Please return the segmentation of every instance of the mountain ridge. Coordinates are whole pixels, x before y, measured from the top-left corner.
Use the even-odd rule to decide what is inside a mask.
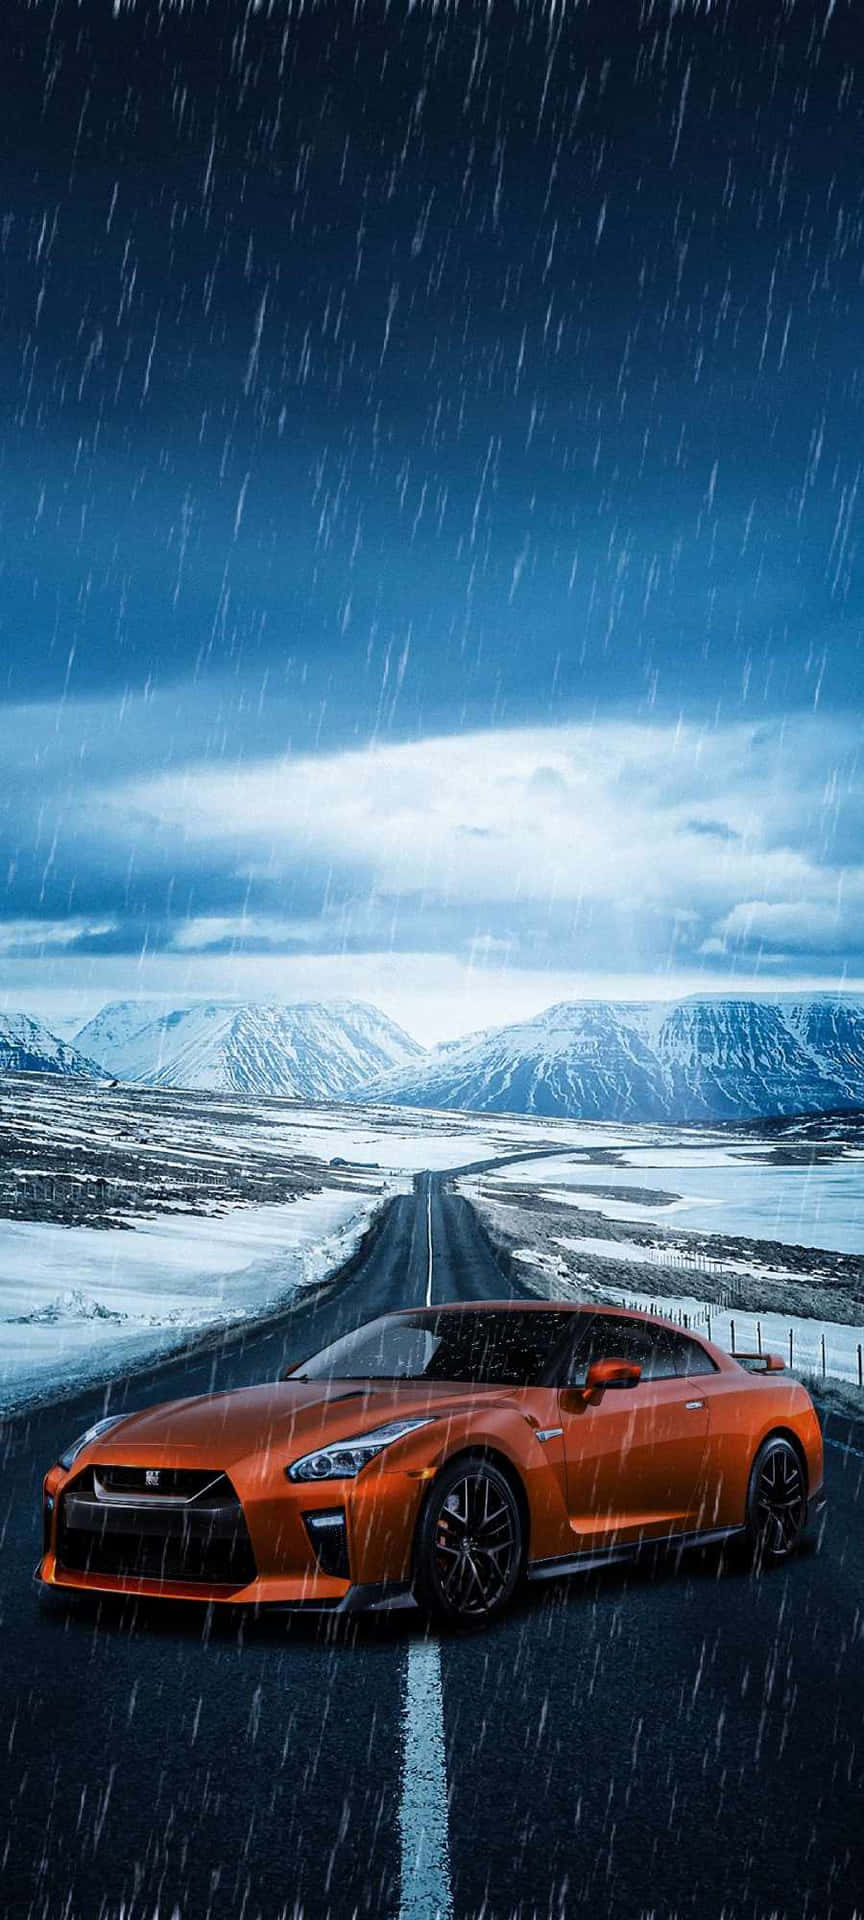
[[[353,1096],[400,1105],[630,1122],[705,1123],[864,1106],[864,998],[822,991],[814,994],[742,995],[694,995],[666,1002],[581,1000],[555,1003],[533,1019],[491,1029],[432,1051],[419,1063],[392,1072]]]
[[[43,1022],[27,1014],[0,1012],[0,1076],[13,1072],[40,1072],[91,1076],[98,1073],[99,1068],[72,1043],[66,1042],[53,1033]]]
[[[290,1003],[194,1001],[160,1013],[136,1000],[109,1003],[67,1043],[27,1014],[0,1015],[0,1070],[103,1075],[149,1085],[288,1097],[601,1120],[687,1124],[748,1121],[864,1109],[864,996],[821,990],[753,995],[697,994],[666,1002],[585,1000],[557,1002],[533,1018],[463,1036],[428,1052],[370,1003],[348,1000]]]
[[[248,1003],[216,1000],[185,1005],[157,1015],[133,1001],[109,1003],[76,1034],[76,1044],[98,1061],[102,1069],[119,1079],[153,1085],[313,1099],[341,1098],[367,1080],[419,1056],[423,1050],[398,1025],[369,1003],[349,1000],[288,1003]]]

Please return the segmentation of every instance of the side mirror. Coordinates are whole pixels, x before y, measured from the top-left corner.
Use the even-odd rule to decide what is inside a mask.
[[[641,1378],[641,1368],[639,1364],[619,1359],[610,1358],[593,1361],[589,1366],[586,1377],[585,1392],[602,1392],[609,1389],[629,1389],[638,1385]]]

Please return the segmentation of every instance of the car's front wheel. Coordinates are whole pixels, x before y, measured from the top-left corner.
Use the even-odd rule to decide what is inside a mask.
[[[485,1627],[503,1611],[512,1597],[520,1575],[524,1549],[524,1535],[519,1502],[507,1476],[492,1461],[468,1457],[445,1468],[433,1484],[420,1517],[415,1545],[414,1595],[425,1612],[435,1620],[463,1628]]]
[[[807,1520],[807,1488],[805,1471],[797,1451],[790,1441],[778,1435],[765,1441],[757,1454],[752,1467],[748,1492],[747,1533],[753,1559],[757,1567],[767,1566],[789,1558],[797,1546]]]

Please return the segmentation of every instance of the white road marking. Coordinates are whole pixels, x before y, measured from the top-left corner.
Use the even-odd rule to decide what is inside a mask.
[[[408,1652],[403,1709],[402,1790],[400,1812],[401,1886],[399,1920],[452,1920],[453,1910],[450,1870],[447,1781],[439,1643],[431,1640],[412,1640]]]
[[[440,1648],[434,1640],[411,1641],[408,1651],[402,1721],[403,1733],[402,1786],[400,1812],[401,1888],[399,1920],[452,1920],[453,1909],[450,1876],[447,1775],[444,1736]],[[428,1182],[426,1200],[427,1264],[425,1306],[432,1306],[433,1250],[431,1186]]]
[[[427,1205],[426,1212],[427,1234],[427,1274],[425,1303],[428,1308],[432,1303],[433,1257],[431,1203],[431,1181],[427,1188]]]

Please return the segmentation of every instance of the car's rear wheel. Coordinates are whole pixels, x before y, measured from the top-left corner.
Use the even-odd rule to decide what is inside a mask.
[[[422,1608],[434,1620],[465,1628],[485,1627],[503,1611],[511,1599],[521,1571],[524,1549],[524,1532],[518,1499],[506,1475],[491,1462],[478,1457],[454,1461],[434,1482],[420,1518],[415,1545],[414,1594]]]
[[[753,1463],[748,1491],[747,1530],[752,1557],[757,1567],[770,1566],[788,1558],[797,1547],[807,1520],[807,1487],[805,1471],[799,1455],[792,1443],[781,1436],[776,1436],[763,1443]]]

